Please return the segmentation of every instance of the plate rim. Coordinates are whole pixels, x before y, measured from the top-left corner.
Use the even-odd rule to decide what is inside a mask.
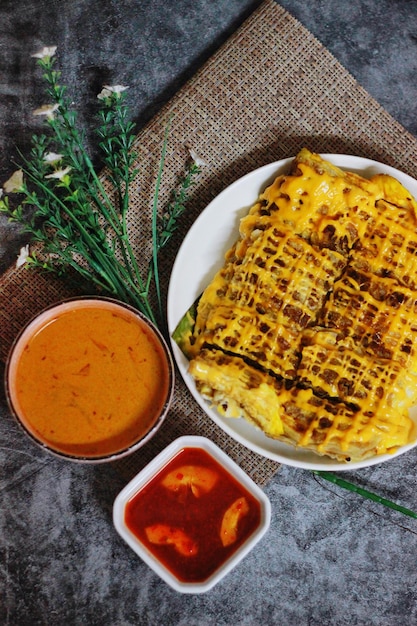
[[[234,418],[222,418],[197,391],[193,380],[186,370],[185,365],[186,359],[171,336],[180,318],[175,316],[176,285],[185,256],[185,252],[196,233],[204,222],[222,200],[241,186],[258,180],[258,194],[287,166],[294,160],[294,156],[285,158],[265,164],[241,176],[228,185],[213,198],[200,213],[183,238],[172,267],[167,294],[167,318],[169,335],[174,359],[183,380],[191,395],[209,418],[233,439],[252,451],[267,459],[296,468],[320,471],[352,471],[365,468],[391,460],[416,447],[417,440],[406,445],[391,454],[379,455],[355,462],[341,462],[267,437],[261,430],[239,418],[239,422],[244,430],[253,429],[260,438],[278,446],[285,453],[272,451],[249,439],[233,428]],[[321,157],[344,170],[351,171],[364,175],[365,170],[370,176],[374,173],[386,173],[396,177],[408,190],[408,185],[415,186],[417,192],[417,180],[394,167],[369,158],[340,153],[320,153]],[[254,200],[249,200],[245,205],[240,207],[244,216]],[[230,215],[237,217],[239,207],[231,210]],[[228,234],[231,241],[236,239],[237,231]],[[294,454],[305,458],[294,458]],[[217,262],[223,261],[221,255]],[[228,248],[224,246],[223,253]],[[191,306],[192,301],[185,306]],[[289,456],[284,455],[287,450]]]

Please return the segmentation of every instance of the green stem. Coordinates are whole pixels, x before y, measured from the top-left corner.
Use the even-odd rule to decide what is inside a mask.
[[[125,193],[122,202],[122,224],[123,240],[124,244],[123,249],[123,253],[127,267],[133,272],[133,276],[140,286],[141,291],[147,293],[147,288],[142,279],[138,263],[137,262],[136,257],[132,249],[129,237],[127,222],[127,214],[129,202],[129,198],[127,193]],[[129,174],[127,171],[125,178],[126,190],[128,187],[129,182],[128,180]]]
[[[395,503],[374,493],[355,485],[344,479],[342,479],[330,472],[314,470],[313,473],[334,484],[349,491],[353,492],[365,498],[378,503],[417,520],[417,513],[409,509]]]
[[[162,321],[163,317],[163,311],[161,294],[159,276],[158,253],[158,215],[157,211],[158,207],[159,193],[167,149],[169,129],[170,124],[167,124],[164,139],[154,194],[152,214],[152,239],[153,245],[152,266],[157,299],[160,318]]]
[[[57,196],[40,180],[36,180],[37,185],[44,193],[53,198],[54,202],[66,213],[72,222],[79,231],[85,244],[92,255],[87,261],[102,278],[106,283],[110,291],[121,299],[128,301],[134,300],[139,309],[153,321],[155,321],[155,317],[146,299],[141,296],[124,267],[118,263],[111,260],[111,255],[104,249],[100,246],[106,245],[104,241],[99,244],[89,232],[68,205],[67,205]],[[27,191],[27,197],[37,206],[36,199]],[[126,286],[125,282],[133,288],[133,293],[129,292]],[[33,176],[29,173],[29,177],[33,180]]]

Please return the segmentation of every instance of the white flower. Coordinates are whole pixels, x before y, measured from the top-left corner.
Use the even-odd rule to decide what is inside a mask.
[[[42,59],[49,58],[54,56],[57,48],[57,46],[51,46],[49,47],[43,47],[42,49],[35,53],[31,55],[34,58]]]
[[[21,247],[16,263],[16,268],[18,268],[26,263],[29,256],[29,244],[26,245],[22,247]]]
[[[61,160],[63,157],[63,155],[52,152],[48,152],[50,153],[45,154],[43,158],[43,161],[48,164],[54,164]]]
[[[200,157],[199,156],[193,149],[189,148],[189,153],[191,157],[195,164],[199,167],[206,166],[207,164],[207,162]]]
[[[6,193],[15,193],[21,191],[23,184],[23,172],[19,169],[13,173],[11,177],[3,184],[3,188]]]
[[[48,175],[45,176],[45,178],[50,179],[57,179],[62,180],[69,172],[72,168],[69,166],[63,169],[57,170],[56,170],[52,173]]]
[[[102,90],[97,96],[97,98],[101,100],[109,98],[112,94],[116,94],[118,96],[123,92],[129,88],[127,86],[117,85],[112,86],[106,85],[105,85]]]
[[[56,104],[45,104],[33,111],[33,115],[38,116],[46,116],[50,118],[54,116],[54,112],[59,108],[59,103],[54,103]]]
[[[108,89],[104,88],[103,88],[99,94],[98,93],[97,97],[99,100],[103,100],[108,98],[111,96],[111,92]]]
[[[105,85],[104,88],[105,89],[113,93],[114,93],[118,94],[123,92],[128,89],[128,86],[118,85],[111,86],[107,85]]]

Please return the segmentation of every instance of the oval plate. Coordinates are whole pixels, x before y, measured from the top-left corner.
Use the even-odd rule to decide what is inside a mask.
[[[263,190],[280,174],[286,172],[293,158],[287,158],[259,168],[237,180],[224,190],[206,207],[193,224],[183,241],[173,266],[168,293],[168,327],[171,335],[184,314],[209,283],[218,269],[223,265],[224,255],[238,237],[240,219],[244,216]],[[369,466],[389,460],[415,447],[417,442],[402,447],[392,454],[374,456],[359,462],[343,463],[269,438],[261,431],[242,419],[225,418],[212,409],[197,391],[193,380],[187,372],[188,361],[176,344],[171,340],[174,357],[180,372],[190,392],[208,416],[234,439],[258,454],[277,462],[303,469],[333,471],[348,471]],[[394,168],[372,160],[348,155],[322,154],[322,157],[342,169],[357,173],[367,179],[378,173],[386,173],[396,178],[417,198],[417,181],[408,175]]]

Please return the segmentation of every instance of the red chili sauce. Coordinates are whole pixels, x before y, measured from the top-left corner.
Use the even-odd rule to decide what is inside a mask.
[[[126,504],[125,521],[128,528],[153,554],[166,568],[182,582],[202,582],[217,570],[253,532],[259,526],[261,513],[259,501],[208,453],[200,448],[184,448]]]

